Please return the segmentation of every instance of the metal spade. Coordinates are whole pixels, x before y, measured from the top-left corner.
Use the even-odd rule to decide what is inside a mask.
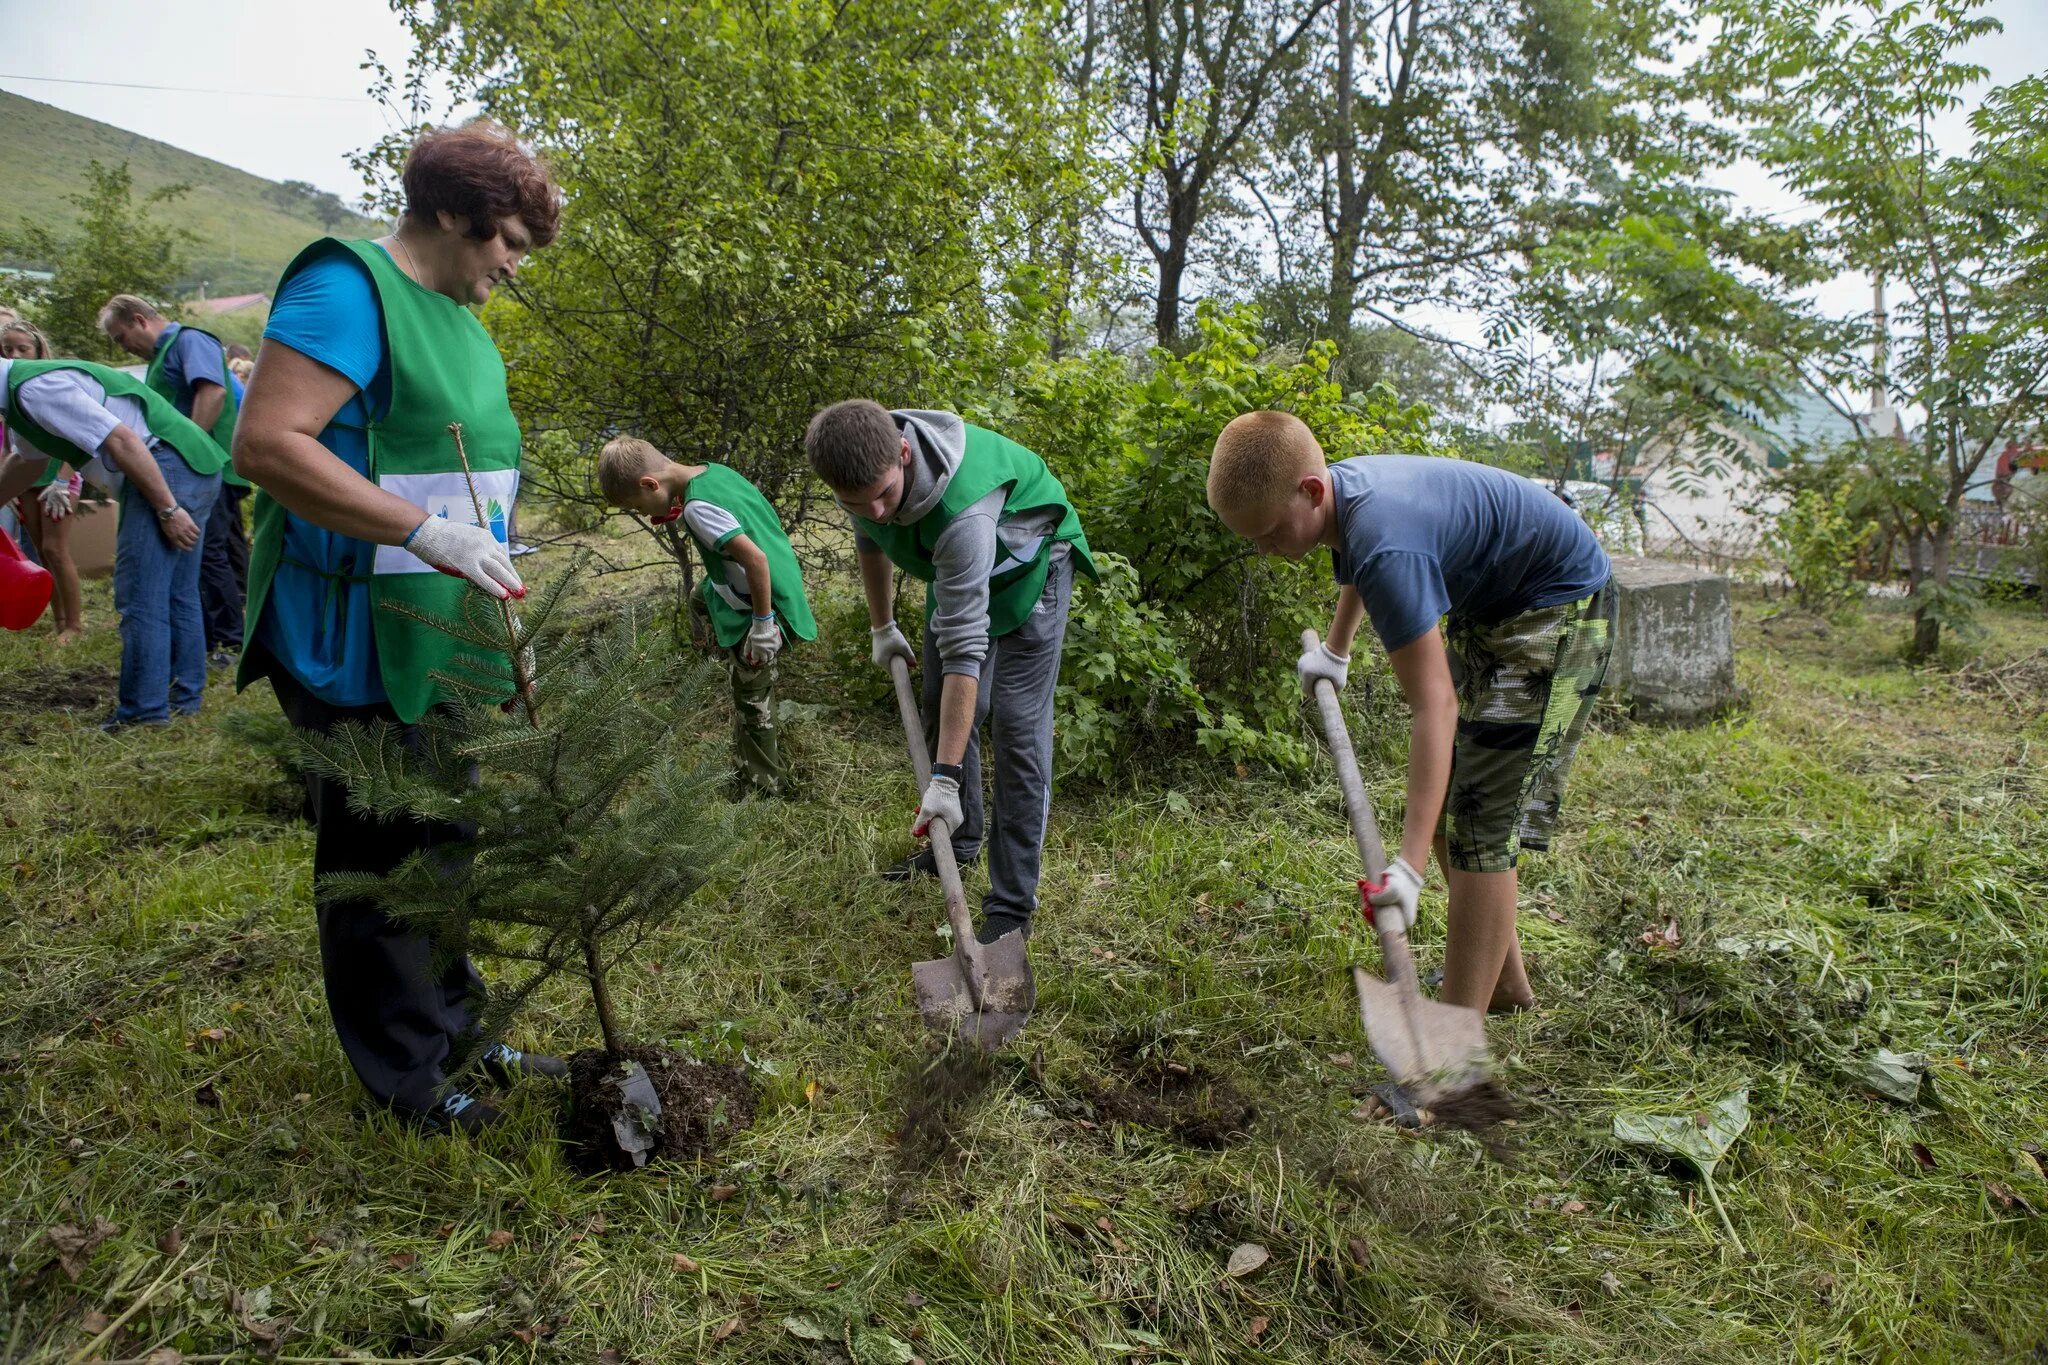
[[[1377,919],[1368,903],[1364,908],[1378,938],[1388,979],[1381,982],[1356,965],[1352,970],[1364,1029],[1377,1056],[1418,1107],[1442,1108],[1491,1084],[1491,1067],[1481,1012],[1430,1000],[1421,994],[1405,931],[1388,920]],[[1370,883],[1384,879],[1387,860],[1372,808],[1366,795],[1335,687],[1320,679],[1314,689],[1323,731],[1337,769],[1354,838]],[[1303,650],[1314,649],[1321,639],[1312,629],[1303,633]]]
[[[985,1050],[995,1050],[1017,1034],[1027,1022],[1035,1003],[1035,989],[1022,931],[1012,931],[988,945],[977,943],[950,839],[951,831],[942,820],[931,821],[930,842],[943,891],[953,939],[951,956],[913,964],[912,973],[919,1011],[929,1029],[966,1038]],[[930,781],[928,752],[906,662],[898,656],[890,664],[906,740],[920,794]]]

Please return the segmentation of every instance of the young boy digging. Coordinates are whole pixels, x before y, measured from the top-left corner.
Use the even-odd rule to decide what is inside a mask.
[[[607,501],[664,526],[680,518],[704,560],[705,576],[693,609],[707,616],[717,645],[725,651],[735,713],[735,746],[745,784],[757,794],[778,795],[787,779],[774,724],[774,664],[789,635],[809,642],[817,635],[792,547],[771,505],[750,481],[725,465],[676,463],[644,439],[620,436],[603,447],[598,464],[599,489]]]
[[[1320,544],[1331,548],[1341,591],[1325,640],[1296,663],[1305,693],[1321,678],[1344,688],[1354,633],[1370,617],[1412,711],[1406,807],[1398,852],[1371,904],[1412,928],[1432,845],[1447,870],[1449,900],[1442,1000],[1502,1012],[1527,1008],[1534,1002],[1516,934],[1518,853],[1548,848],[1558,814],[1564,778],[1608,668],[1612,611],[1609,558],[1574,511],[1532,481],[1488,466],[1440,457],[1369,456],[1328,465],[1310,428],[1290,414],[1267,411],[1238,416],[1218,436],[1208,476],[1207,499],[1227,527],[1265,553],[1298,560]]]

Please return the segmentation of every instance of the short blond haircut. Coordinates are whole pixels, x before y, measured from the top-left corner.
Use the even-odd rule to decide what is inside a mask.
[[[1279,507],[1306,475],[1321,473],[1325,467],[1324,452],[1310,428],[1293,414],[1276,411],[1258,411],[1239,415],[1220,432],[1213,450],[1207,480],[1207,502],[1220,516],[1235,513],[1261,513]]]
[[[634,436],[621,436],[611,440],[601,450],[597,470],[600,493],[613,505],[623,505],[635,492],[642,476],[656,473],[670,462],[667,456],[650,442]]]

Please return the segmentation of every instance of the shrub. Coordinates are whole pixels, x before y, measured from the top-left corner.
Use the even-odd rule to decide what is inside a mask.
[[[1102,776],[1134,755],[1185,752],[1190,746],[1231,763],[1295,767],[1308,760],[1291,665],[1303,627],[1325,625],[1336,598],[1326,552],[1318,550],[1300,564],[1258,557],[1208,510],[1205,489],[1209,455],[1221,427],[1245,410],[1282,409],[1296,413],[1315,431],[1332,461],[1377,452],[1439,453],[1424,405],[1402,405],[1389,387],[1349,394],[1331,377],[1337,348],[1324,341],[1303,351],[1261,351],[1255,313],[1205,308],[1197,317],[1198,343],[1184,356],[1156,349],[1143,366],[1101,353],[1037,365],[975,418],[1001,421],[1005,432],[1042,455],[1073,496],[1103,571],[1103,583],[1077,592],[1059,701],[1061,761],[1067,771]]]
[[[1765,536],[1766,551],[1778,558],[1793,587],[1794,599],[1804,608],[1826,616],[1837,616],[1862,595],[1856,579],[1856,567],[1879,529],[1873,522],[1855,516],[1852,509],[1853,490],[1843,485],[1831,492],[1815,488],[1798,489],[1775,518]]]

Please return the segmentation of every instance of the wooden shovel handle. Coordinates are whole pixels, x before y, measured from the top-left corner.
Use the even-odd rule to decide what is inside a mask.
[[[1354,838],[1368,881],[1382,882],[1388,862],[1374,812],[1365,790],[1336,689],[1327,680],[1317,680],[1314,690],[1324,736],[1334,761]],[[1376,918],[1374,922],[1390,983],[1400,985],[1414,982],[1415,970],[1405,933]],[[1311,628],[1301,634],[1304,652],[1321,646],[1321,637]]]
[[[936,818],[930,823],[930,840],[954,937],[954,954],[968,971],[968,980],[978,1008],[982,1000],[985,974],[980,945],[976,940],[950,838],[951,831],[944,821]],[[897,703],[916,780],[919,800],[930,781],[930,761],[921,717],[914,698],[907,663],[900,655],[891,657],[890,664]]]

